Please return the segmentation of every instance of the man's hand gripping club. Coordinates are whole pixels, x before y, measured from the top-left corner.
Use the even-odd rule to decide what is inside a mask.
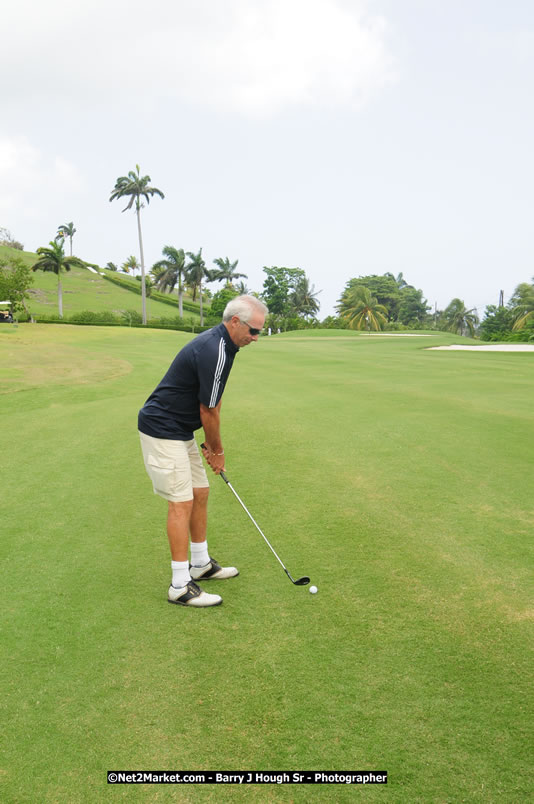
[[[212,451],[206,443],[202,443],[201,447],[204,458],[215,474],[220,474],[221,471],[225,471],[225,463],[224,452],[218,453]]]

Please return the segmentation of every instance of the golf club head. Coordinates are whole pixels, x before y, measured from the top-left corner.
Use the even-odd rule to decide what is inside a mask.
[[[291,576],[287,570],[286,571],[286,572],[288,576],[294,585],[298,585],[300,586],[307,585],[310,583],[310,579],[308,576],[304,576],[298,579],[294,580]]]

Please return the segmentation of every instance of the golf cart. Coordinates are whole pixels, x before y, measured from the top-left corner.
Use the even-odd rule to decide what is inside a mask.
[[[11,305],[11,301],[0,301],[0,323],[13,323],[13,318]]]

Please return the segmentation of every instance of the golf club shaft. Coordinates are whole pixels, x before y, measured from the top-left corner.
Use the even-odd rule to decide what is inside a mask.
[[[220,475],[226,484],[231,490],[238,501],[247,514],[278,561],[293,584],[298,585],[307,585],[310,580],[308,575],[296,580],[295,581],[271,544],[255,520],[228,479],[223,470],[221,470]],[[207,449],[206,444],[202,442],[201,447],[204,451]]]
[[[230,482],[222,470],[220,474],[222,478],[231,490],[263,538],[281,565],[290,578],[289,574],[287,569],[271,544],[251,514]]]

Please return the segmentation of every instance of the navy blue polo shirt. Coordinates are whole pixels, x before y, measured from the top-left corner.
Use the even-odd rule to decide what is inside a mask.
[[[222,396],[236,354],[239,350],[232,341],[225,325],[221,324],[199,335],[183,347],[176,356],[164,377],[145,403],[138,416],[138,427],[140,431],[152,437],[175,440],[193,440],[193,432],[202,426],[200,415],[200,403],[209,408],[216,407]]]

